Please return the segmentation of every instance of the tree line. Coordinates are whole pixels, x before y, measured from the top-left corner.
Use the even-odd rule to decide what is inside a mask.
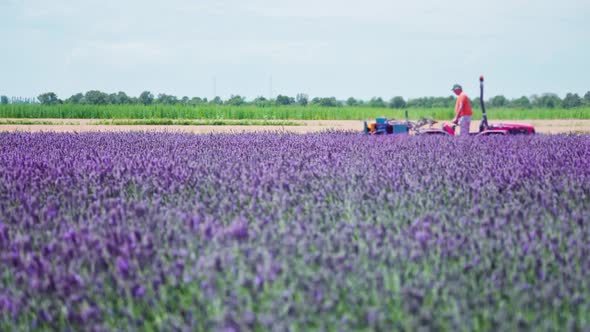
[[[6,96],[0,96],[0,104],[27,104],[39,103],[43,105],[57,105],[62,104],[85,105],[175,105],[196,106],[205,104],[238,106],[245,105],[264,107],[297,105],[302,106],[311,105],[329,107],[343,107],[348,106],[386,108],[453,108],[456,100],[454,96],[442,97],[427,97],[415,98],[407,100],[400,96],[385,100],[380,97],[374,97],[369,100],[358,99],[351,97],[345,100],[339,100],[334,97],[315,97],[310,99],[308,95],[301,93],[294,97],[279,95],[271,100],[261,96],[249,101],[245,97],[238,95],[233,95],[224,101],[218,96],[209,100],[205,97],[194,97],[190,98],[186,96],[179,98],[175,96],[162,93],[155,95],[149,91],[144,91],[138,97],[128,96],[125,92],[107,93],[96,90],[92,90],[85,93],[78,93],[62,100],[53,92],[47,92],[39,95],[36,101],[32,98],[14,98],[10,99]],[[516,108],[520,109],[541,108],[565,108],[590,107],[590,90],[582,97],[575,93],[567,93],[563,99],[556,94],[550,93],[528,97],[524,96],[512,100],[500,95],[492,97],[485,101],[487,108]],[[478,96],[472,100],[473,107],[480,108],[480,103]]]

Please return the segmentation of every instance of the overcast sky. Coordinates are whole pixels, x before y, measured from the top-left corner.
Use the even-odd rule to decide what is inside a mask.
[[[387,99],[398,95],[408,98],[427,96],[449,96],[452,84],[461,83],[469,95],[477,95],[479,74],[486,75],[487,96],[502,94],[510,98],[553,91],[563,97],[567,91],[583,95],[590,87],[590,0],[497,0],[493,1],[463,0],[448,1],[432,0],[204,0],[130,1],[116,0],[0,0],[0,94],[11,96],[36,96],[43,92],[54,91],[61,98],[94,89],[109,92],[124,91],[135,97],[145,90],[182,96],[212,97],[215,93],[224,98],[235,93],[249,98],[281,94],[294,96],[298,93],[344,99],[350,96],[365,99],[378,95]]]

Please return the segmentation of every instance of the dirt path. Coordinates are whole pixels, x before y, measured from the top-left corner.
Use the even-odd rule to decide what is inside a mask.
[[[356,120],[316,120],[312,121],[302,120],[292,120],[303,125],[299,126],[252,126],[232,125],[228,126],[174,125],[97,125],[97,120],[81,119],[25,119],[29,121],[48,122],[52,124],[39,124],[15,125],[0,124],[0,132],[110,132],[151,131],[185,132],[190,133],[231,133],[254,132],[283,132],[302,133],[319,132],[329,130],[354,131],[362,131],[364,121]],[[590,134],[590,120],[516,120],[512,121],[506,120],[491,121],[491,123],[525,123],[535,126],[537,133],[585,133]],[[480,121],[473,121],[470,131],[477,131]],[[0,119],[0,121],[13,120],[18,119]],[[440,125],[436,123],[435,127]]]

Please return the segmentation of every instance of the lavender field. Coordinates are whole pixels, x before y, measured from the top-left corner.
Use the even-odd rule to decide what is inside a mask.
[[[195,135],[166,133],[88,134],[0,133],[0,330],[169,330],[284,331],[415,330],[422,327],[428,330],[590,330],[590,137],[571,135],[469,138],[411,137],[378,137],[339,133],[303,134],[227,134]]]

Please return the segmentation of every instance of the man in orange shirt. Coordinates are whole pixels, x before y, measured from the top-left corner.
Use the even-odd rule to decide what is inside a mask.
[[[452,123],[460,125],[460,136],[469,136],[469,130],[472,114],[472,110],[471,103],[469,98],[463,91],[461,85],[455,84],[451,90],[458,96],[455,107],[455,117]]]

